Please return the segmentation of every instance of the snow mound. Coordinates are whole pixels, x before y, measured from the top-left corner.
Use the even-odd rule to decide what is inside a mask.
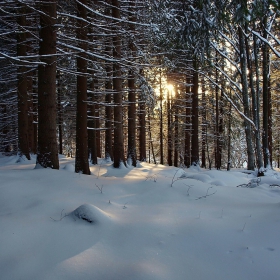
[[[70,164],[66,164],[63,169],[67,171],[74,172],[75,172],[75,168],[74,165],[69,163]]]
[[[210,182],[212,184],[210,185],[221,186],[226,186],[228,185],[224,182],[220,180],[216,179],[217,180],[214,180]]]
[[[211,183],[209,182],[213,179],[207,174],[190,174],[184,173],[179,177],[182,178],[187,178],[196,180],[206,183]]]
[[[74,210],[70,215],[72,215],[76,220],[76,218],[87,221],[89,223],[95,223],[93,224],[108,222],[110,219],[109,215],[105,212],[103,211],[99,208],[93,205],[89,204],[83,204]]]

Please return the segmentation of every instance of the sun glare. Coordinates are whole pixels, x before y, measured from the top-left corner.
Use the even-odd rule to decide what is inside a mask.
[[[174,86],[171,84],[167,84],[167,87],[168,91],[173,92],[174,90]]]

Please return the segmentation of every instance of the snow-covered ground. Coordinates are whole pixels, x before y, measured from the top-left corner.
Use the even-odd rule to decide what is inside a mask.
[[[280,279],[280,186],[280,173],[270,170],[258,183],[254,175],[238,170],[228,171],[205,170],[194,168],[184,170],[166,166],[143,163],[136,168],[113,169],[109,164],[102,160],[98,166],[91,166],[92,175],[88,176],[74,173],[73,159],[60,157],[61,170],[34,169],[35,160],[16,163],[17,158],[0,156],[0,280],[166,280],[249,280]]]

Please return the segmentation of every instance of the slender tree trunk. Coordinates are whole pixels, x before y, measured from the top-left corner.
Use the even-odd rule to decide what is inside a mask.
[[[269,161],[272,168],[273,168],[272,162],[273,152],[273,147],[272,130],[272,106],[271,89],[271,85],[270,76],[269,74],[268,81],[268,138],[269,156],[270,154]],[[270,58],[268,54],[269,65],[269,69],[270,67]],[[270,74],[270,69],[269,71]]]
[[[128,97],[129,104],[128,109],[128,148],[127,146],[128,153],[127,158],[131,160],[131,164],[136,167],[136,93],[135,80],[134,75],[132,70],[130,70],[129,73],[128,82],[128,86],[129,90]]]
[[[160,69],[160,87],[160,164],[163,164],[164,162],[163,145],[163,97],[162,80],[162,70]]]
[[[187,76],[186,81],[186,96],[185,103],[186,101],[185,108],[186,117],[185,122],[185,138],[184,157],[184,163],[185,167],[189,168],[191,164],[191,145],[190,147],[191,139],[191,98],[192,78],[189,76]]]
[[[178,90],[176,86],[174,86],[175,94],[175,101],[174,105],[175,109],[175,129],[174,146],[174,166],[177,167],[178,167],[179,144],[179,119],[178,102],[179,98],[178,94]]]
[[[28,136],[28,98],[27,85],[28,87],[27,80],[27,68],[24,66],[18,66],[18,83],[17,87],[18,97],[18,153],[20,157],[25,156],[30,161],[30,156]],[[26,24],[25,8],[21,4],[17,7],[19,8],[19,13],[17,17],[17,21],[19,28],[17,35],[17,56],[26,56],[27,46],[26,38],[27,38],[25,30]]]
[[[63,135],[62,130],[63,122],[62,113],[61,96],[62,95],[61,88],[61,78],[60,71],[57,71],[57,94],[58,112],[58,130],[59,148],[59,154],[63,154]]]
[[[139,106],[139,139],[140,157],[140,161],[145,162],[146,160],[146,101],[143,93],[140,93]]]
[[[248,68],[250,71],[250,85],[252,98],[253,116],[254,123],[256,127],[255,135],[256,149],[256,162],[258,170],[258,176],[262,176],[264,175],[263,170],[263,158],[261,145],[260,124],[260,118],[259,114],[260,110],[259,111],[260,103],[260,91],[259,84],[260,86],[259,71],[259,60],[257,41],[257,36],[253,34],[254,54],[254,62],[256,78],[256,91],[254,88],[253,65],[249,54],[250,52],[250,48],[247,37],[246,40],[247,56],[248,64]],[[255,25],[254,23],[254,27],[255,29]]]
[[[33,79],[36,75],[36,71],[34,69],[33,71],[29,71],[27,75],[27,82],[28,102],[28,136],[29,148],[29,152],[32,154],[36,154],[37,149],[35,146],[35,132],[34,125],[35,127],[34,120],[34,115],[33,96]],[[31,43],[27,43],[27,52],[31,54],[32,50]],[[28,35],[27,35],[27,39],[28,39],[32,36]],[[29,22],[28,25],[30,24]],[[36,137],[37,139],[37,134]]]
[[[91,104],[89,105],[87,110],[89,115],[88,118],[88,128],[89,126],[88,133],[88,148],[90,160],[92,164],[98,164],[97,155],[97,142],[96,127],[97,129],[95,113],[96,109],[96,104],[95,91],[94,93],[95,87],[95,80],[93,76],[95,74],[91,72],[92,76],[91,91],[92,91],[90,99],[91,99]]]
[[[38,164],[45,168],[49,167],[55,169],[59,169],[58,150],[56,134],[57,103],[56,100],[56,25],[56,1],[51,1],[49,2],[40,2],[40,33],[39,54],[41,57],[41,62],[45,63],[44,65],[40,64],[38,68],[38,143],[37,164]]]
[[[106,90],[105,101],[106,105],[105,110],[105,129],[106,127],[105,134],[105,159],[109,161],[109,160],[113,160],[113,151],[112,146],[113,148],[112,133],[112,104],[111,106],[112,98],[112,83],[111,79],[112,69],[110,65],[107,65],[106,67],[107,79],[105,85]]]
[[[87,57],[84,52],[80,52],[77,57],[77,100],[76,123],[76,148],[75,171],[77,173],[82,173],[88,175],[90,174],[88,158],[88,142],[87,119]],[[83,20],[87,20],[87,9],[82,5],[87,5],[87,0],[80,0],[81,4],[77,1],[77,34],[78,44],[79,48],[85,51],[87,50],[87,23]]]
[[[171,166],[173,165],[172,156],[173,158],[173,146],[172,135],[173,131],[172,126],[173,119],[172,121],[171,102],[171,95],[170,91],[168,91],[167,96],[167,113],[168,137],[168,148],[167,146],[168,154],[168,165]]]
[[[206,105],[206,98],[205,91],[206,91],[205,87],[205,83],[203,83],[202,88],[202,103],[203,101],[202,109],[202,132],[201,139],[202,137],[201,154],[201,166],[202,168],[206,168],[206,145],[207,127],[207,122]]]
[[[128,108],[128,138],[127,157],[131,162],[132,166],[136,167],[136,161],[137,157],[136,150],[136,94],[135,75],[132,66],[128,74],[128,99],[129,103]],[[129,23],[129,31],[131,32],[129,42],[129,48],[131,57],[136,57],[136,48],[134,43],[135,25],[134,23]],[[130,22],[136,22],[135,13],[135,2],[131,1],[129,5],[131,15],[130,18]]]
[[[250,108],[249,101],[248,88],[247,71],[246,48],[244,36],[242,28],[239,25],[238,29],[239,41],[240,56],[241,72],[242,94],[243,100],[244,114],[249,120],[250,116]],[[248,170],[254,170],[254,152],[252,142],[252,131],[250,122],[246,119],[244,121],[246,139],[247,149],[248,162],[247,167]]]
[[[229,171],[231,167],[231,131],[232,117],[231,112],[232,114],[232,103],[229,104],[228,122],[228,138],[227,161],[227,171]],[[230,93],[230,99],[231,97],[231,91]]]
[[[263,58],[263,62],[262,66],[263,72],[263,147],[264,163],[264,167],[266,168],[271,166],[270,160],[269,143],[269,49],[268,45],[264,42],[262,48]],[[264,38],[267,38],[267,33],[265,28],[267,24],[265,18],[264,27]]]
[[[112,92],[113,88],[112,81],[112,71],[113,71],[111,62],[107,62],[105,66],[106,75],[105,88],[106,92],[105,97],[105,104],[106,102],[105,111],[105,158],[108,162],[109,161],[113,160],[113,141],[112,134],[113,130],[112,127],[113,119],[112,98]],[[111,38],[107,38],[105,42],[106,45],[105,49],[105,53],[110,56],[112,56],[112,42]],[[111,7],[106,7],[105,11],[105,15],[109,18],[111,17]],[[111,23],[111,19],[107,19],[109,25]],[[109,0],[107,2],[110,6],[111,4],[111,0]]]
[[[114,100],[114,153],[114,162],[113,166],[116,168],[120,167],[122,162],[126,165],[125,161],[124,152],[123,124],[123,120],[122,113],[123,115],[122,102],[122,74],[120,64],[117,62],[113,62],[113,78]],[[113,56],[115,60],[120,60],[122,56],[121,49],[120,25],[118,21],[120,18],[120,9],[118,0],[112,0],[112,16],[116,21],[115,26],[113,31],[115,32],[113,39]]]
[[[155,153],[154,152],[154,148],[152,135],[151,126],[150,108],[148,108],[148,125],[149,141],[151,150],[153,158],[154,164],[158,163],[156,161]]]
[[[98,92],[99,91],[98,80],[99,79],[94,79],[94,90],[96,91],[94,94],[94,119],[95,129],[96,153],[97,157],[101,158],[101,141],[100,124],[100,106],[99,104],[100,100],[100,96]]]
[[[29,147],[30,153],[35,154],[36,152],[35,143],[34,138],[35,140],[34,132],[34,115],[33,96],[33,76],[32,78],[33,70],[31,74],[27,77],[27,81],[28,99],[28,135]]]
[[[221,169],[221,155],[220,142],[219,125],[220,117],[219,113],[220,113],[219,99],[219,95],[218,78],[218,71],[216,68],[216,74],[215,72],[216,77],[215,96],[216,105],[215,109],[216,113],[215,115],[216,119],[215,129],[216,143],[216,148],[215,159],[216,169],[219,170]],[[217,53],[216,51],[216,55],[217,57]],[[218,63],[217,66],[218,68]],[[217,61],[217,58],[216,59]]]
[[[194,60],[194,68],[193,79],[192,100],[192,116],[191,121],[192,119],[192,126],[191,147],[191,164],[195,166],[199,164],[199,133],[198,129],[199,123],[198,114],[199,116],[198,99],[198,87],[199,87],[198,83],[198,79],[197,64],[196,60]]]
[[[34,75],[33,84],[32,98],[33,106],[33,120],[34,138],[34,154],[37,153],[38,147],[38,91],[37,93],[38,86],[38,82],[36,78],[38,76]]]

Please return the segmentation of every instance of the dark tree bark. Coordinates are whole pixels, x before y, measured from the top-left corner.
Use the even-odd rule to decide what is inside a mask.
[[[133,73],[131,69],[129,72],[128,82],[128,86],[129,90],[128,97],[129,104],[128,109],[128,148],[127,146],[128,153],[127,158],[131,160],[132,166],[136,166],[136,91],[134,74]]]
[[[59,154],[63,154],[63,135],[62,130],[63,122],[62,113],[61,96],[62,95],[61,88],[61,80],[60,71],[57,71],[57,91],[58,115],[58,131],[59,149]]]
[[[177,87],[175,84],[174,88],[175,92],[175,101],[174,105],[175,109],[175,125],[174,149],[174,166],[177,167],[178,167],[178,163],[179,147],[179,115],[178,104],[179,96]]]
[[[114,101],[114,152],[113,150],[114,158],[114,162],[113,167],[117,168],[121,167],[121,163],[127,164],[125,163],[124,150],[123,127],[123,123],[122,94],[123,89],[122,88],[122,74],[120,64],[116,61],[113,64],[113,79]],[[113,39],[113,56],[115,60],[119,60],[120,60],[122,56],[121,49],[120,24],[118,20],[120,17],[120,9],[118,0],[112,0],[112,18],[116,19],[116,21],[113,30],[115,33]]]
[[[199,124],[198,113],[199,115],[198,100],[198,86],[199,88],[198,81],[198,75],[196,62],[194,59],[194,69],[193,78],[192,99],[192,112],[191,116],[192,124],[191,148],[191,164],[195,166],[199,164],[199,130],[198,128]]]
[[[105,158],[108,160],[113,160],[113,151],[112,146],[113,148],[112,133],[112,108],[111,104],[112,100],[112,82],[111,80],[112,68],[109,66],[106,67],[107,76],[106,85],[105,83],[106,91],[105,100],[106,104],[105,111],[105,129],[106,127],[105,134]]]
[[[98,102],[98,98],[95,92],[95,88],[96,86],[97,80],[93,78],[91,85],[92,93],[93,91],[91,98],[92,104],[88,106],[89,119],[88,122],[89,129],[88,134],[88,143],[89,147],[90,159],[92,164],[98,164],[98,138],[97,140],[98,135],[97,130],[99,127],[99,107],[97,103]]]
[[[250,170],[254,170],[254,152],[252,142],[252,130],[250,122],[247,120],[250,118],[250,108],[248,90],[247,69],[246,48],[244,35],[241,26],[238,27],[239,44],[240,56],[241,74],[242,94],[243,100],[244,114],[248,119],[244,119],[245,133],[246,137],[247,151],[247,156],[248,160],[247,169]]]
[[[45,63],[44,65],[40,64],[38,68],[38,143],[37,164],[38,164],[45,168],[49,167],[55,169],[59,169],[58,150],[56,135],[56,119],[57,115],[56,102],[56,25],[56,1],[52,1],[48,2],[40,2],[40,33],[39,54],[41,57],[41,62]]]
[[[107,62],[106,66],[105,67],[106,74],[105,91],[106,89],[105,102],[106,103],[105,112],[105,159],[109,161],[109,160],[113,160],[113,144],[112,131],[113,133],[112,127],[113,119],[112,121],[113,115],[113,111],[111,101],[112,103],[112,92],[113,88],[112,81],[112,70],[113,72],[112,66],[110,62]],[[105,52],[107,54],[112,57],[112,49],[111,45],[112,43],[110,39],[107,39],[106,43]],[[106,16],[111,16],[111,9],[107,7],[105,11]],[[111,4],[111,0],[109,0],[107,2],[110,6]]]
[[[146,102],[143,93],[140,93],[139,102],[139,143],[140,155],[139,157],[140,161],[145,162],[146,160]]]
[[[229,104],[228,122],[228,137],[227,135],[228,140],[227,155],[227,171],[229,171],[231,167],[231,134],[232,130],[231,126],[232,122],[232,103]],[[231,91],[230,93],[230,99],[231,97]]]
[[[173,134],[172,125],[172,120],[171,103],[171,94],[168,90],[167,97],[167,113],[168,137],[167,149],[168,155],[168,165],[171,166],[173,165],[173,143],[172,139],[173,137],[172,132]]]
[[[189,168],[191,164],[191,111],[192,113],[191,106],[191,93],[192,83],[192,79],[189,74],[186,79],[186,87],[185,112],[186,116],[185,123],[185,138],[184,157],[184,163],[185,167]]]
[[[205,91],[206,91],[205,87],[205,83],[203,83],[202,88],[202,103],[203,101],[202,110],[202,132],[201,139],[202,137],[201,154],[201,166],[202,168],[206,168],[206,146],[207,128],[207,122],[206,105],[206,98]]]
[[[151,110],[148,106],[148,126],[149,142],[149,163],[151,162],[150,159],[150,151],[151,149],[154,164],[156,164],[156,162],[157,164],[154,150],[153,137],[152,139],[151,123],[151,115],[150,110]]]
[[[33,104],[33,117],[34,121],[33,125],[34,131],[34,151],[37,151],[34,153],[37,153],[38,147],[38,94],[37,90],[38,88],[37,84],[38,82],[34,77],[33,82],[33,92],[32,96]]]
[[[17,87],[18,97],[18,153],[20,157],[25,156],[30,161],[29,139],[28,134],[28,95],[27,88],[28,90],[27,75],[27,70],[26,66],[20,65],[18,68],[18,83]],[[27,38],[25,30],[26,24],[25,8],[19,4],[18,7],[19,8],[18,12],[17,21],[19,28],[17,35],[17,56],[26,56],[27,48],[26,43],[27,45],[26,38]]]
[[[220,141],[219,126],[220,114],[219,116],[220,111],[219,106],[220,102],[219,101],[219,89],[218,84],[215,87],[215,104],[216,102],[215,113],[216,122],[215,126],[216,146],[215,152],[216,151],[215,155],[215,159],[216,169],[219,170],[221,169],[221,151],[219,147],[220,147]],[[216,68],[216,83],[218,83],[218,70]],[[216,54],[217,56],[217,53]]]
[[[136,167],[136,162],[137,158],[136,151],[136,94],[135,75],[133,70],[131,67],[128,74],[128,103],[129,101],[128,110],[128,138],[127,157],[131,162],[132,166]],[[129,26],[129,31],[131,32],[129,42],[129,48],[131,57],[136,57],[136,48],[134,43],[135,23],[130,23]],[[131,1],[130,4],[130,11],[131,13],[130,22],[136,22],[135,13],[135,2]]]
[[[164,163],[163,146],[163,97],[162,80],[162,73],[160,68],[160,70],[160,102],[160,164],[162,164]]]
[[[263,64],[262,62],[263,76],[263,147],[264,167],[266,168],[271,166],[269,146],[270,146],[269,142],[269,119],[270,109],[269,109],[271,102],[270,104],[269,83],[269,47],[264,41],[262,44]],[[268,25],[266,14],[265,16],[264,14],[262,23],[263,29],[263,37],[268,40],[268,35],[266,29]],[[263,5],[263,9],[264,13],[266,13],[268,9],[268,2],[264,0]]]
[[[76,151],[75,168],[75,172],[84,174],[88,175],[90,174],[88,158],[88,143],[87,120],[87,57],[84,52],[80,52],[77,57],[77,100],[76,123]],[[83,5],[87,5],[87,0],[80,0],[81,4],[77,2],[77,34],[78,44],[79,48],[85,51],[87,50],[87,26],[86,22],[81,19],[87,19],[87,10]]]
[[[30,153],[35,154],[36,154],[35,141],[35,132],[34,125],[35,127],[34,119],[34,115],[33,96],[33,90],[32,92],[33,83],[32,76],[30,75],[27,80],[27,86],[29,95],[28,96],[28,137],[29,147]]]
[[[250,84],[252,100],[253,115],[253,119],[256,129],[254,133],[255,137],[256,152],[256,163],[258,170],[258,176],[262,176],[264,175],[263,170],[263,158],[261,145],[260,124],[260,115],[259,117],[260,108],[259,110],[260,104],[260,87],[259,89],[260,83],[259,74],[258,49],[257,36],[253,35],[254,62],[255,69],[256,85],[256,90],[254,87],[254,79],[253,64],[250,53],[250,48],[247,36],[245,39],[247,54],[248,68],[250,71]],[[246,33],[248,29],[248,24],[246,24]]]

